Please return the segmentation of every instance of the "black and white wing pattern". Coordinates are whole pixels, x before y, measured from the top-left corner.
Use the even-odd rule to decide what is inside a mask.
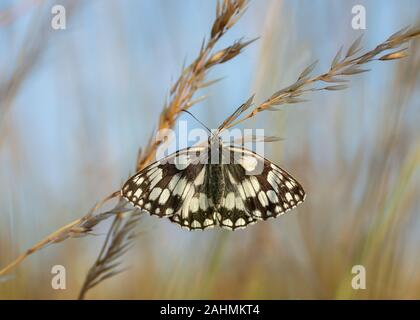
[[[167,217],[172,221],[190,230],[210,228],[219,225],[224,228],[232,230],[243,228],[258,221],[276,217],[292,209],[304,200],[305,192],[299,183],[286,172],[274,164],[252,151],[239,147],[233,146],[223,147],[223,155],[229,155],[229,160],[222,164],[221,176],[215,177],[210,167],[214,164],[208,163],[208,146],[204,147],[194,147],[181,150],[163,159],[152,164],[129,179],[124,185],[121,191],[122,196],[135,206],[152,214],[161,217]],[[223,190],[221,199],[217,205],[213,203],[215,190],[211,182],[215,179],[223,181],[219,188]],[[254,173],[256,168],[260,168],[259,172]]]
[[[190,229],[204,229],[213,227],[216,223],[213,206],[205,189],[207,147],[193,147],[181,150],[165,158],[150,165],[129,179],[124,185],[121,191],[123,197],[135,206],[152,214],[161,217],[169,217],[171,221],[179,224],[183,227]]]
[[[242,228],[249,224],[257,221],[276,217],[294,208],[300,203],[304,201],[306,195],[301,185],[285,171],[276,165],[265,159],[254,152],[241,147],[231,146],[226,148],[230,154],[230,159],[237,159],[230,164],[225,165],[225,171],[226,195],[224,199],[223,205],[220,211],[219,222],[221,226],[231,229]],[[253,174],[251,173],[259,167],[258,173]]]
[[[216,214],[216,217],[219,225],[223,228],[231,230],[242,229],[248,225],[256,223],[258,219],[251,215],[251,207],[249,207],[249,202],[252,202],[252,199],[248,198],[244,188],[240,181],[245,182],[247,176],[243,176],[242,174],[244,170],[239,164],[226,165],[224,170],[225,188],[225,194],[221,205]]]
[[[183,227],[191,230],[200,229],[205,230],[203,229],[213,228],[217,223],[216,213],[212,199],[207,186],[208,186],[207,179],[209,179],[208,169],[208,165],[203,165],[200,172],[201,176],[191,187],[189,195],[170,219],[171,221],[176,223]],[[197,169],[191,167],[192,171]]]

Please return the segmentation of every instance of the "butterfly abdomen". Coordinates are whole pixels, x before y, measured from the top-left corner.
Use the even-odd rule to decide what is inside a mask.
[[[225,181],[223,172],[223,168],[221,164],[210,164],[209,167],[208,177],[207,180],[209,193],[215,208],[219,207],[222,201],[224,195],[225,185]]]

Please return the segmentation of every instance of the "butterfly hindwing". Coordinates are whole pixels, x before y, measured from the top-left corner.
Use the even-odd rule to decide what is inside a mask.
[[[209,178],[207,165],[203,165],[200,169],[200,175],[195,179],[195,183],[193,183],[188,196],[183,202],[181,207],[177,211],[170,219],[173,222],[177,223],[183,227],[191,230],[212,228],[216,225],[216,221],[214,208],[211,197],[208,191],[208,178]],[[189,170],[196,170],[193,167]]]
[[[239,183],[241,175],[237,175],[236,172],[241,172],[242,167],[237,164],[232,164],[225,167],[224,173],[225,185],[225,195],[217,215],[218,222],[221,227],[232,230],[245,228],[246,226],[257,222],[257,220],[250,214],[248,206],[249,206],[248,201],[245,196],[245,193],[241,184]]]

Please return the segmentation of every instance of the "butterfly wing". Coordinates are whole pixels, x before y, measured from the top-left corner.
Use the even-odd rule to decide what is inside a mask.
[[[257,220],[265,220],[269,218],[274,218],[294,208],[305,199],[305,192],[300,184],[284,170],[254,152],[241,147],[229,146],[227,149],[229,150],[231,159],[236,159],[233,164],[226,165],[226,189],[236,190],[235,197],[239,195],[243,203],[240,203],[241,218],[250,223],[254,222],[249,219],[250,218]],[[233,204],[226,196],[225,201],[226,215],[221,218],[226,218]],[[244,221],[239,222],[235,221],[228,222],[230,226],[241,225]],[[249,174],[258,168],[258,174]],[[245,214],[248,218],[248,220],[244,219]]]
[[[160,217],[171,216],[180,209],[183,203],[190,195],[194,185],[202,180],[204,172],[204,164],[203,158],[206,154],[207,147],[191,147],[179,151],[150,165],[133,176],[125,183],[121,191],[121,195],[133,205],[152,214]]]
[[[209,183],[208,179],[212,179],[216,178],[209,175],[209,167],[213,164],[207,164],[203,167],[204,183],[192,186],[190,196],[186,198],[183,204],[175,214],[169,219],[172,221],[191,230],[198,229],[205,229],[213,227],[217,224],[224,228],[232,230],[244,228],[249,224],[259,221],[250,215],[246,208],[245,198],[240,195],[243,194],[242,187],[235,184],[226,182],[225,185],[224,196],[219,207],[215,207],[212,201],[212,196],[209,187]],[[224,172],[224,180],[228,179],[228,174],[229,170]]]
[[[200,170],[198,177],[190,187],[187,195],[182,204],[178,209],[173,216],[170,217],[170,220],[190,230],[200,229],[202,230],[214,227],[217,223],[215,209],[210,195],[208,189],[208,179],[210,178],[208,172],[208,164],[204,164]],[[197,168],[196,172],[198,172]]]
[[[249,199],[246,198],[245,190],[240,182],[245,178],[242,174],[244,170],[240,165],[237,164],[225,165],[224,175],[225,183],[225,195],[216,217],[220,226],[226,229],[232,230],[245,228],[247,225],[256,223],[259,220],[252,216],[249,209]]]

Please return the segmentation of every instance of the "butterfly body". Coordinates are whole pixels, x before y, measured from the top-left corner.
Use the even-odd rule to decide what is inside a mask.
[[[223,171],[223,145],[218,137],[212,137],[214,138],[209,138],[208,142],[209,146],[208,151],[208,159],[212,159],[208,165],[208,172],[206,181],[208,190],[214,206],[217,210],[218,209],[222,201],[224,195],[225,187],[225,181]]]
[[[258,221],[276,217],[294,208],[300,203],[304,201],[305,193],[301,185],[285,171],[273,163],[254,152],[241,146],[231,145],[224,145],[220,137],[220,132],[231,126],[233,121],[241,115],[250,105],[253,99],[249,99],[246,103],[242,105],[228,118],[221,124],[215,133],[211,133],[205,145],[195,146],[180,150],[148,166],[128,179],[121,190],[121,196],[140,209],[160,217],[165,217],[187,229],[191,230],[212,228],[217,225],[230,230],[234,230],[243,228]]]
[[[219,164],[209,164],[208,167],[208,172],[207,187],[209,191],[209,194],[216,209],[220,207],[224,194],[225,184],[223,172],[223,165]]]
[[[305,193],[299,183],[286,172],[277,166],[250,150],[237,146],[231,145],[225,146],[218,140],[209,139],[208,144],[204,146],[186,148],[150,165],[129,179],[124,185],[121,191],[122,196],[134,205],[151,214],[168,218],[173,222],[191,230],[212,228],[216,225],[232,230],[243,228],[258,221],[276,217],[292,209],[304,200]]]

